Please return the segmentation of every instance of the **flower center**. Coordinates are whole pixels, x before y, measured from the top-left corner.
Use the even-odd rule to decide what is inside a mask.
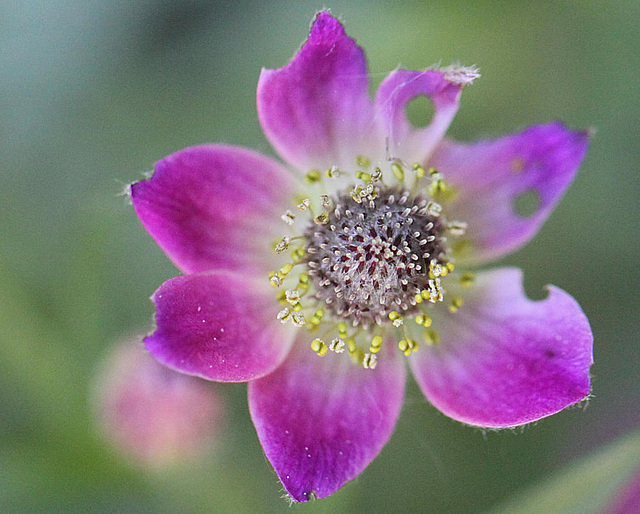
[[[324,193],[314,200],[302,197],[297,200],[297,210],[310,215],[310,221],[301,220],[293,210],[287,210],[281,217],[293,232],[275,244],[275,251],[280,254],[291,249],[291,260],[269,275],[270,284],[280,289],[277,298],[282,307],[277,317],[282,323],[290,322],[315,334],[310,346],[321,357],[328,352],[343,353],[347,350],[353,361],[367,368],[375,368],[378,353],[389,329],[397,338],[399,350],[408,356],[419,349],[418,338],[425,344],[438,344],[438,334],[431,326],[431,305],[444,301],[442,278],[454,271],[448,239],[464,234],[466,223],[448,221],[442,214],[441,201],[447,202],[455,193],[436,170],[425,171],[418,163],[413,165],[413,184],[410,188],[401,160],[389,160],[371,170],[369,159],[358,157],[354,183],[348,172],[333,167],[324,173],[330,181],[346,174],[349,186],[330,196]],[[337,189],[323,183],[323,173],[313,169],[306,176],[306,181],[327,191]],[[448,309],[454,313],[462,304],[462,298],[454,295]],[[470,281],[469,273],[459,277],[462,286]],[[391,186],[383,181],[383,175],[391,175]],[[319,215],[314,212],[319,206],[322,210]]]
[[[429,287],[429,268],[444,263],[444,250],[442,238],[443,227],[440,218],[431,214],[428,199],[411,196],[409,192],[394,188],[380,188],[375,199],[357,202],[352,196],[342,193],[333,200],[334,208],[329,212],[325,223],[310,225],[304,234],[307,240],[305,260],[317,300],[324,303],[331,313],[356,325],[382,324],[391,312],[396,311],[402,315],[413,314],[419,309],[414,296]],[[441,293],[434,291],[436,297]]]

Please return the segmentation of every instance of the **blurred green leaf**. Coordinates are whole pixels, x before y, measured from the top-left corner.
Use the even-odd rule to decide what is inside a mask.
[[[545,514],[551,513],[560,514],[580,514],[599,513],[614,498],[616,493],[640,466],[640,430],[601,449],[571,465],[563,471],[557,473],[513,499],[501,505],[493,514],[508,514],[512,513]]]

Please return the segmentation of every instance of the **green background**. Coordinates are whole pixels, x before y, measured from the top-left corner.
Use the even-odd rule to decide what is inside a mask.
[[[640,102],[640,4],[636,0],[421,2],[283,2],[127,1],[105,0],[35,2],[0,1],[0,126],[0,510],[4,512],[289,512],[278,481],[261,451],[246,408],[246,385],[219,385],[230,415],[213,455],[196,465],[152,474],[129,464],[98,436],[91,413],[91,387],[101,360],[121,337],[150,329],[153,310],[148,298],[160,283],[178,273],[139,224],[121,191],[163,156],[190,145],[212,141],[243,145],[273,155],[255,119],[255,86],[260,68],[284,66],[304,39],[314,11],[328,5],[367,52],[372,77],[376,83],[397,66],[415,69],[457,61],[480,66],[483,77],[464,91],[462,105],[448,135],[463,140],[500,136],[531,124],[560,119],[572,126],[597,129],[581,172],[555,212],[533,242],[503,261],[524,268],[528,292],[537,299],[548,282],[569,291],[582,304],[594,331],[593,397],[586,408],[573,408],[521,430],[485,433],[450,420],[428,404],[411,380],[397,430],[381,454],[359,478],[328,499],[294,509],[327,512],[483,512],[552,473],[567,462],[640,425],[637,317],[639,302],[638,230]]]

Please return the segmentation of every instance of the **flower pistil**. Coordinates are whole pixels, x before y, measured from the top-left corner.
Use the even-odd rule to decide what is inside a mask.
[[[313,169],[305,175],[305,183],[325,189],[314,201],[307,197],[296,197],[296,214],[289,209],[281,216],[292,232],[275,243],[274,248],[279,255],[290,249],[291,260],[269,275],[270,284],[281,289],[277,297],[282,307],[276,318],[320,334],[311,340],[311,349],[321,356],[328,352],[343,353],[346,348],[353,361],[369,369],[375,368],[379,351],[389,328],[396,332],[399,350],[407,357],[420,348],[419,338],[426,344],[438,344],[438,334],[431,326],[430,305],[445,301],[443,279],[454,271],[453,252],[449,241],[464,235],[466,223],[458,221],[448,222],[443,214],[443,203],[455,198],[456,192],[435,169],[426,170],[417,162],[410,167],[396,158],[373,168],[370,158],[359,155],[356,159],[357,171],[351,173],[333,166],[323,173]],[[462,296],[454,296],[449,306],[450,312],[456,312],[463,304]],[[382,167],[391,179],[389,184],[384,180]],[[408,187],[410,176],[406,169],[413,175],[413,185]],[[340,183],[348,183],[347,188],[339,188]],[[298,218],[298,212],[308,214]],[[316,215],[316,207],[323,209]],[[355,176],[356,182],[347,182]]]

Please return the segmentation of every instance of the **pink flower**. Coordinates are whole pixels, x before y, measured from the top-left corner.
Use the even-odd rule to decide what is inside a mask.
[[[95,405],[96,415],[102,434],[124,456],[137,465],[150,469],[156,469],[193,462],[210,453],[222,427],[224,418],[224,409],[221,401],[210,383],[172,371],[158,364],[146,351],[138,338],[134,341],[128,341],[114,348],[105,362],[96,384]]]
[[[588,133],[569,130],[559,123],[537,126],[500,139],[466,144],[442,139],[458,107],[461,89],[479,75],[474,68],[453,67],[421,71],[395,70],[382,82],[373,101],[368,95],[368,77],[364,53],[327,11],[315,17],[308,39],[287,67],[261,71],[256,102],[263,131],[287,165],[246,149],[219,145],[189,147],[158,162],[153,178],[131,185],[132,202],[141,222],[184,275],[165,282],[154,295],[157,329],[144,340],[148,349],[162,363],[175,370],[216,381],[248,382],[251,414],[262,446],[289,494],[297,501],[328,496],[361,472],[389,439],[401,409],[407,364],[428,400],[445,414],[466,424],[492,428],[513,427],[548,416],[588,396],[593,337],[587,320],[574,298],[552,285],[545,301],[530,301],[523,292],[521,271],[509,267],[471,273],[468,267],[482,265],[519,248],[534,236],[573,178],[586,151]],[[406,103],[420,94],[431,98],[435,111],[431,124],[418,130],[410,125],[405,114]],[[515,205],[524,194],[539,202],[534,213],[519,214]]]

